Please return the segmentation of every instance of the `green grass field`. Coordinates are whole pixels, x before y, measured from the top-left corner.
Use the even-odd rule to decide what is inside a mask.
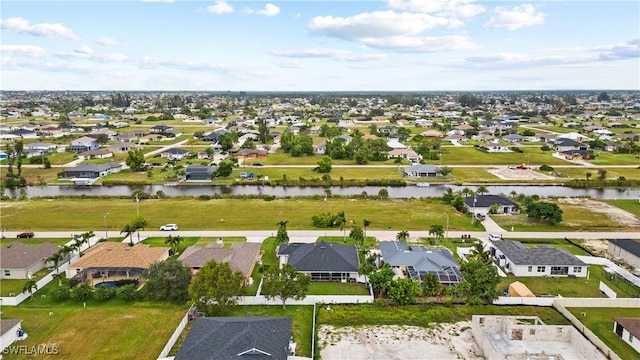
[[[522,153],[511,152],[507,153],[486,153],[475,149],[472,147],[463,146],[465,147],[451,147],[443,148],[442,164],[459,165],[472,165],[485,164],[498,165],[521,164],[541,165],[543,164],[552,165],[567,164],[562,160],[552,157],[552,152],[544,152],[536,147],[521,147]]]
[[[629,212],[635,215],[640,218],[640,200],[630,199],[624,200],[602,200],[602,201],[619,208]]]
[[[578,179],[586,179],[586,173],[592,173],[591,179],[594,180],[598,177],[598,169],[588,168],[556,168],[553,172],[564,174],[569,178],[565,179],[557,179],[561,181],[573,178]],[[628,180],[635,180],[640,179],[640,170],[633,168],[606,168],[606,180],[613,180],[617,179],[621,176],[623,176]],[[540,172],[545,174],[548,172]]]
[[[23,289],[26,279],[2,279],[0,282],[0,296],[15,296],[22,293]],[[33,275],[34,280],[38,281],[51,272],[51,271],[46,268],[44,268],[34,274]]]
[[[590,308],[567,308],[576,317],[622,359],[638,359],[638,354],[631,346],[627,344],[613,332],[614,324],[613,317],[638,317],[638,308]],[[581,313],[586,313],[586,316],[582,316]]]
[[[367,288],[364,284],[344,283],[336,282],[312,282],[309,287],[308,296],[315,295],[369,295],[369,292]]]

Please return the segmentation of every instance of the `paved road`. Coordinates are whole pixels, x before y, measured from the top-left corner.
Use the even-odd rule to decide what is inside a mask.
[[[606,232],[519,232],[503,231],[498,233],[506,239],[520,239],[549,238],[592,239],[640,239],[640,232],[636,231]],[[254,242],[261,242],[265,237],[275,236],[276,230],[220,231],[216,230],[196,231],[140,231],[141,237],[165,237],[171,234],[186,237],[246,237]],[[291,241],[312,241],[321,236],[343,236],[343,232],[339,230],[288,230]],[[37,238],[70,238],[73,233],[80,233],[77,231],[35,231]],[[486,239],[489,233],[485,231],[466,232],[460,231],[448,231],[448,238],[459,238],[463,234],[480,239]],[[366,236],[373,236],[381,240],[395,239],[398,231],[368,230]],[[411,238],[430,237],[428,231],[409,231]],[[7,231],[3,233],[6,238],[15,238],[18,232]],[[97,237],[104,237],[105,233],[104,229],[93,229]],[[118,231],[108,231],[108,237],[123,237]]]

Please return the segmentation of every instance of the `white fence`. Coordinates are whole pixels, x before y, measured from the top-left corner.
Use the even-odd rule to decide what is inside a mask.
[[[29,292],[23,292],[14,296],[0,297],[0,300],[3,306],[17,306],[22,302],[30,297]],[[41,279],[36,283],[37,289],[41,289],[53,280],[53,275],[57,272],[52,271]],[[69,260],[62,265],[58,269],[59,273],[64,273],[69,265]],[[76,253],[71,259],[73,262],[78,256]]]
[[[585,256],[576,256],[581,260],[587,264],[602,265],[612,269],[618,274],[628,281],[635,285],[635,286],[640,287],[640,279],[625,269],[619,266],[613,262],[608,259],[599,257]]]
[[[614,291],[601,281],[600,280],[599,286],[599,290],[601,291],[610,298],[617,298],[617,293]]]
[[[548,307],[553,306],[553,303],[556,298],[552,297],[500,297],[492,302],[495,305],[525,305],[540,306],[544,306]]]
[[[372,295],[311,295],[299,300],[293,300],[289,299],[286,301],[286,305],[313,305],[317,303],[330,304],[350,304],[369,303],[373,303],[374,299]],[[260,296],[243,296],[238,298],[238,305],[282,305],[282,301],[278,298],[268,299],[264,296],[258,295]]]
[[[166,359],[169,353],[177,341],[187,324],[189,320],[189,316],[194,306],[192,305],[183,318],[166,344],[159,356],[158,359]]]

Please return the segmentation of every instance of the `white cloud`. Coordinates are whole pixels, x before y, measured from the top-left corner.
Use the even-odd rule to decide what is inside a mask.
[[[227,13],[233,13],[234,11],[233,7],[225,1],[223,0],[219,0],[221,1],[216,1],[214,5],[208,6],[206,7],[206,11],[210,12],[211,13],[219,15]]]
[[[484,7],[479,5],[474,4],[474,0],[388,0],[388,6],[393,9],[413,12],[428,13],[438,13],[442,15],[467,18],[477,15],[486,11]]]
[[[157,3],[172,3],[175,1],[173,0],[141,0],[142,2]]]
[[[258,9],[248,8],[250,7],[245,8],[245,12],[249,14],[254,14],[263,15],[269,17],[271,17],[279,14],[280,12],[280,8],[270,3],[267,3],[263,9]]]
[[[0,53],[7,53],[19,55],[27,57],[36,58],[43,57],[46,55],[45,51],[42,47],[34,45],[6,45],[2,44],[0,47]]]
[[[384,54],[354,54],[350,51],[346,50],[323,48],[310,48],[312,49],[296,50],[273,50],[269,52],[275,56],[293,58],[329,58],[340,61],[357,62],[364,62],[380,60],[388,57]]]
[[[116,53],[112,54],[108,54],[96,55],[91,57],[90,60],[101,62],[111,63],[120,62],[124,62],[129,60],[128,56],[121,54]]]
[[[488,22],[483,26],[486,28],[505,28],[509,30],[515,30],[524,27],[543,24],[547,14],[536,12],[536,8],[530,4],[523,4],[510,10],[504,7],[496,7],[495,11],[495,16],[492,16]]]
[[[368,39],[363,42],[371,47],[381,49],[403,52],[435,52],[473,49],[478,47],[472,40],[465,36],[457,35],[452,36],[434,37],[416,37],[400,36],[376,39]]]
[[[100,36],[96,41],[99,45],[106,46],[114,46],[119,44],[120,43],[116,40],[112,38],[105,36]]]
[[[421,33],[426,30],[441,26],[457,27],[463,25],[460,21],[456,19],[432,16],[428,14],[418,14],[406,12],[400,13],[393,11],[379,11],[368,13],[361,13],[354,16],[348,17],[318,16],[312,19],[308,25],[309,32],[334,37],[347,40],[358,40],[375,37],[387,37],[403,35],[416,35]]]
[[[71,40],[77,40],[80,38],[73,33],[72,30],[60,23],[43,23],[30,25],[29,21],[18,17],[14,17],[6,19],[0,19],[0,28],[11,31],[29,34],[34,36],[49,37],[59,37]]]
[[[286,69],[300,69],[305,67],[299,62],[297,61],[288,61],[286,62],[281,62],[277,63],[278,65],[279,66]]]
[[[74,50],[77,53],[82,54],[86,54],[88,55],[93,53],[93,49],[90,47],[86,45],[82,46],[81,47]]]

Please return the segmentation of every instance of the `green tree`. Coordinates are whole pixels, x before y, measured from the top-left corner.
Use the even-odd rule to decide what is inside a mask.
[[[269,131],[266,119],[258,119],[257,124],[258,124],[258,128],[260,141],[264,144],[268,143],[269,137]]]
[[[289,242],[289,238],[287,230],[287,225],[288,221],[278,221],[278,227],[277,231],[276,240],[277,244],[285,244]]]
[[[429,231],[429,235],[433,235],[436,240],[436,243],[439,244],[439,240],[443,237],[444,237],[445,232],[443,226],[438,224],[435,224],[430,226]]]
[[[24,282],[22,291],[25,292],[29,292],[30,294],[31,301],[33,301],[33,296],[38,287],[37,284],[36,280],[32,278],[29,278]]]
[[[558,205],[554,203],[540,202],[531,202],[526,208],[528,217],[539,220],[544,220],[553,225],[561,222],[563,212]]]
[[[154,263],[145,271],[144,276],[146,280],[144,290],[146,299],[153,301],[167,301],[179,304],[182,304],[189,300],[189,287],[192,275],[191,270],[175,258],[170,258],[166,260]]]
[[[394,273],[389,264],[385,263],[378,271],[370,275],[369,280],[372,287],[373,291],[380,295],[386,294],[386,293],[390,286],[394,276]]]
[[[144,230],[144,229],[148,224],[147,220],[144,217],[140,216],[136,216],[132,221],[131,225],[133,229],[137,232],[138,243],[140,243],[140,229]]]
[[[178,235],[176,236],[169,235],[165,240],[165,244],[169,245],[171,249],[171,254],[173,255],[177,254],[180,243],[184,240]]]
[[[599,169],[598,172],[598,180],[602,181],[606,179],[607,174],[607,170],[605,169]]]
[[[364,234],[365,240],[366,238],[366,232],[367,228],[371,225],[372,222],[371,221],[367,219],[363,219]]]
[[[132,171],[137,172],[145,170],[145,163],[144,154],[142,150],[129,150],[128,153],[127,158],[125,161],[126,165],[131,168]]]
[[[443,286],[440,282],[436,274],[429,272],[423,278],[423,294],[426,296],[433,297],[442,295],[443,291],[444,291]]]
[[[587,172],[586,175],[587,182],[589,179],[590,181],[590,177],[591,178],[593,174],[591,172]]]
[[[476,190],[476,194],[481,195],[489,193],[489,191],[487,187],[483,185],[479,185]]]
[[[370,261],[367,261],[370,259],[366,259],[368,260],[362,263],[361,263],[358,270],[358,274],[361,275],[365,276],[365,282],[368,283],[369,281],[369,276],[375,272],[376,268],[374,264]]]
[[[221,161],[220,163],[214,172],[214,176],[217,177],[226,177],[230,176],[233,170],[233,165],[230,161],[226,160],[225,161]]]
[[[189,287],[189,294],[198,309],[203,310],[207,316],[218,316],[225,313],[227,309],[237,303],[237,297],[240,293],[244,279],[244,275],[238,271],[233,271],[228,263],[224,262],[219,263],[212,259],[204,265],[193,278]]]
[[[93,293],[91,287],[92,286],[87,283],[82,283],[71,289],[70,294],[71,298],[76,301],[85,301],[91,298]]]
[[[389,297],[394,300],[400,305],[404,305],[411,304],[415,302],[415,297],[419,295],[421,290],[420,291],[419,282],[408,279],[399,279],[393,282],[392,280],[389,290]]]
[[[365,240],[363,229],[357,226],[350,231],[349,236],[349,237],[355,241],[359,248],[362,248],[363,245]]]
[[[382,199],[384,200],[389,198],[389,194],[387,189],[383,188],[379,190],[378,194],[378,198]]]
[[[396,238],[399,241],[407,242],[409,240],[410,236],[409,232],[406,230],[404,230],[397,233]]]
[[[272,299],[278,297],[282,302],[283,309],[286,309],[286,301],[289,299],[300,300],[305,298],[311,281],[310,276],[302,273],[298,273],[294,267],[290,264],[286,264],[280,269],[271,269],[271,271],[264,276],[262,287],[262,292],[268,299]]]
[[[122,229],[120,232],[120,234],[125,234],[124,238],[130,237],[129,238],[131,247],[132,245],[133,247],[133,243],[132,234],[136,231],[132,226],[131,224],[126,224]]]
[[[472,258],[461,265],[461,271],[464,280],[459,285],[459,289],[466,297],[467,303],[479,303],[483,301],[490,301],[498,298],[499,294],[497,290],[497,285],[500,281],[500,277],[495,266],[489,266],[480,259]]]
[[[336,216],[334,220],[335,223],[340,225],[340,230],[344,231],[343,232],[343,242],[347,243],[346,242],[346,226],[347,220],[344,211],[341,211],[336,214]]]
[[[332,167],[332,161],[330,157],[325,155],[320,158],[317,163],[317,167],[313,169],[315,170],[314,171],[321,173],[328,173],[331,171]]]

